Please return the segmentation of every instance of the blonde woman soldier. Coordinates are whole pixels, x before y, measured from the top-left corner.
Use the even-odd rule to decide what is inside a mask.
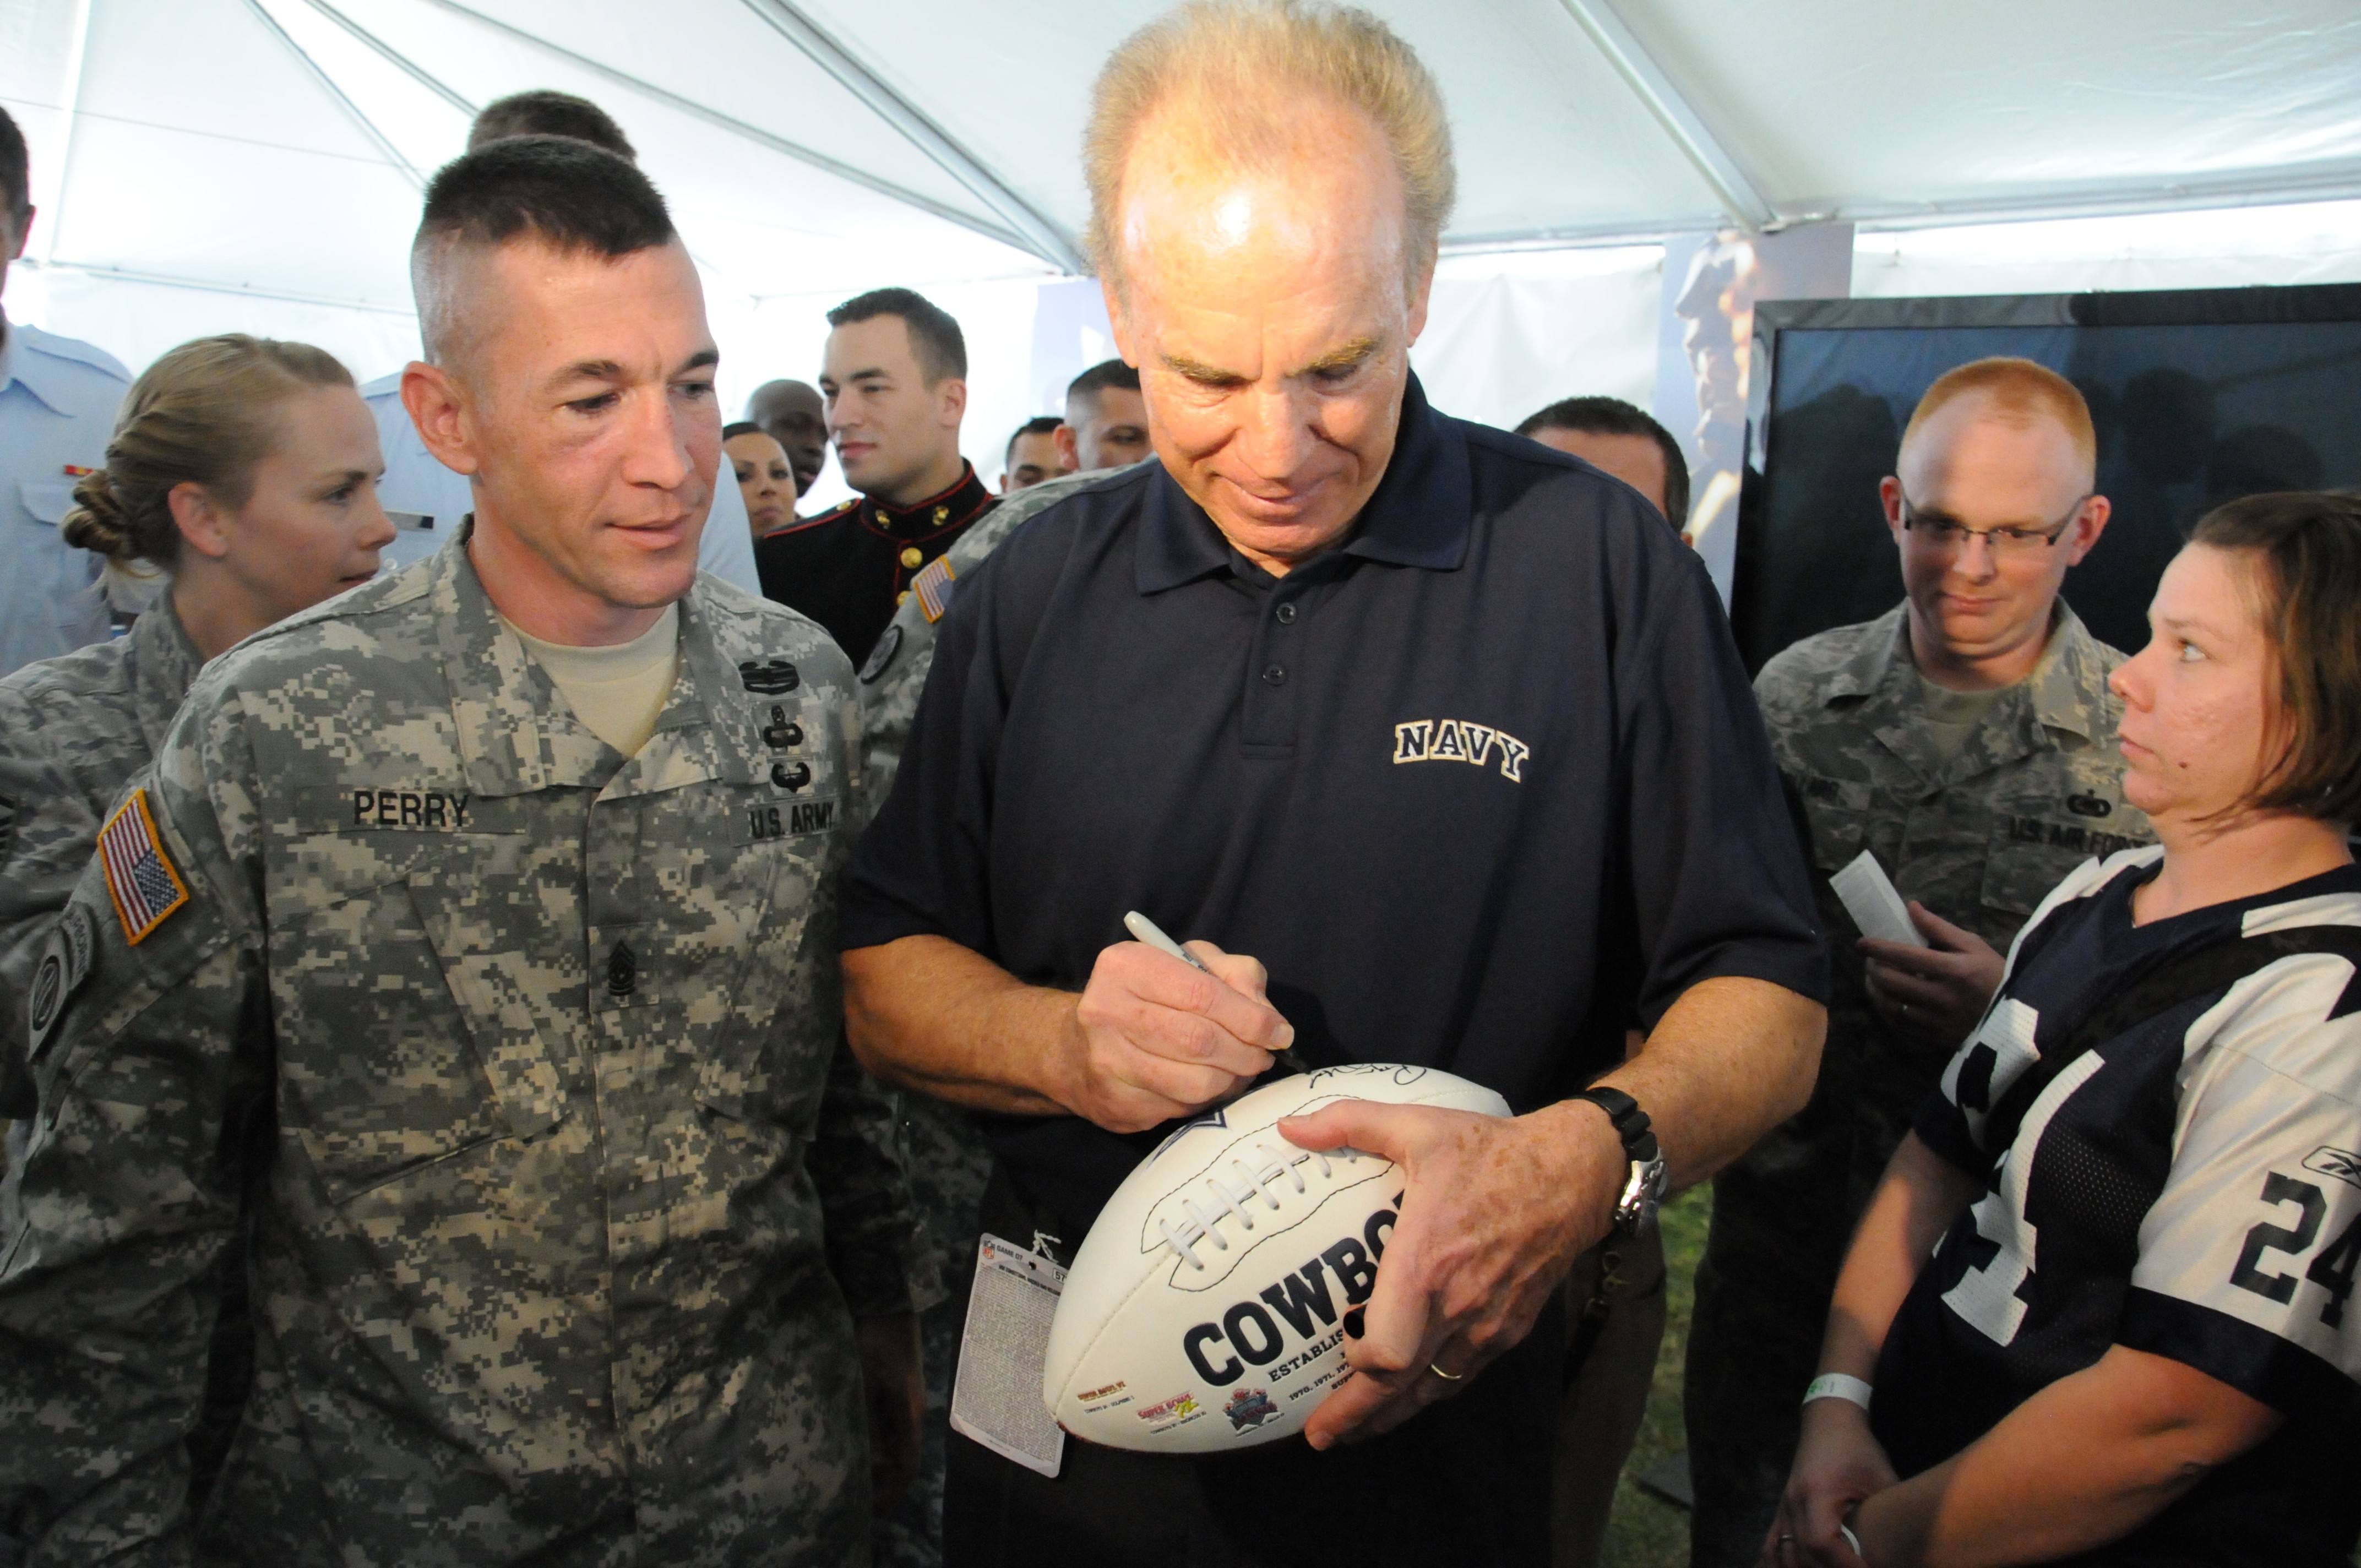
[[[230,334],[187,343],[160,356],[132,386],[100,469],[80,479],[63,530],[70,542],[120,566],[142,562],[169,573],[171,586],[122,638],[28,665],[0,680],[0,1115],[27,1114],[24,1044],[38,958],[49,927],[88,864],[106,813],[127,780],[148,764],[202,663],[251,633],[370,578],[393,532],[375,496],[382,465],[374,424],[346,368],[323,349]]]

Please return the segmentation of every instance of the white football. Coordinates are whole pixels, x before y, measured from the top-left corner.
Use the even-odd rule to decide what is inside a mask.
[[[1220,1453],[1298,1433],[1326,1391],[1346,1376],[1346,1320],[1367,1299],[1402,1190],[1391,1161],[1355,1150],[1318,1154],[1288,1143],[1274,1124],[1347,1098],[1509,1115],[1510,1108],[1497,1092],[1437,1069],[1360,1063],[1281,1079],[1177,1128],[1110,1198],[1074,1258],[1057,1310],[1045,1357],[1044,1399],[1052,1416],[1072,1435],[1112,1447],[1170,1453]]]

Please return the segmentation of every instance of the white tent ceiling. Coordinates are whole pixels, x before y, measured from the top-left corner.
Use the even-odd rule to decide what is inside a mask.
[[[606,104],[633,136],[718,287],[747,297],[1072,269],[1086,204],[1075,155],[1090,78],[1112,45],[1161,7],[1152,0],[0,0],[0,94],[36,148],[37,259],[63,268],[402,310],[409,303],[401,263],[421,176],[458,150],[471,108],[522,86],[562,86]],[[2348,0],[1992,0],[1973,6],[1904,0],[1377,0],[1439,75],[1457,125],[1465,191],[1451,238],[1462,246],[1549,243],[1834,217],[1889,223],[2361,194],[2361,8]]]

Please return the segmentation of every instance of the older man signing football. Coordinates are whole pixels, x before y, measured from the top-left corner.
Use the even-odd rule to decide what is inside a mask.
[[[1347,1104],[1286,1125],[1298,1144],[1377,1150],[1402,1165],[1408,1191],[1343,1386],[1297,1443],[1195,1460],[1071,1444],[1054,1480],[955,1442],[946,1512],[947,1561],[983,1563],[1038,1549],[1069,1562],[1300,1563],[1348,1543],[1356,1563],[1528,1563],[1547,1537],[1548,1453],[1562,1334],[1532,1332],[1576,1255],[1652,1218],[1657,1195],[1706,1177],[1805,1102],[1823,1028],[1824,970],[1807,884],[1747,682],[1703,570],[1636,493],[1574,458],[1434,411],[1409,367],[1454,187],[1448,122],[1417,57],[1365,12],[1285,3],[1189,5],[1127,40],[1099,79],[1088,146],[1097,254],[1120,350],[1140,370],[1156,462],[1116,472],[1042,510],[957,586],[895,788],[848,872],[843,938],[851,1042],[874,1072],[981,1113],[997,1157],[984,1228],[1078,1243],[1108,1194],[1174,1121],[1235,1096],[1290,1046],[1311,1065],[1387,1060],[1442,1067],[1500,1091],[1518,1117]],[[1131,908],[1187,938],[1213,974],[1115,935]],[[1647,1044],[1624,1060],[1627,1023]]]

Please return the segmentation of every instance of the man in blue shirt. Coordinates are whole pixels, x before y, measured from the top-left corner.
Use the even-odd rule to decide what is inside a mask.
[[[1655,1190],[1701,1180],[1805,1102],[1824,1024],[1825,970],[1806,875],[1755,707],[1708,579],[1646,500],[1579,460],[1433,411],[1409,369],[1455,181],[1440,95],[1408,47],[1363,12],[1309,5],[1176,12],[1127,41],[1102,75],[1089,137],[1095,247],[1119,348],[1139,368],[1156,460],[1084,484],[1013,532],[953,597],[895,789],[847,869],[842,933],[851,1044],[878,1074],[982,1112],[997,1159],[983,1222],[1000,1236],[1082,1239],[1108,1195],[1175,1120],[1236,1095],[1290,1047],[1310,1066],[1390,1060],[1444,1068],[1502,1092],[1515,1117],[1342,1103],[1284,1129],[1303,1146],[1371,1149],[1401,1166],[1407,1189],[1341,1386],[1296,1442],[1192,1460],[1070,1443],[1053,1479],[961,1441],[950,1452],[944,1535],[951,1568],[1047,1553],[1066,1563],[1527,1563],[1545,1557],[1560,1329],[1536,1329],[1577,1255],[1651,1222]],[[1189,939],[1213,976],[1117,935],[1130,908]],[[1646,1044],[1625,1061],[1624,1025],[1636,1012]]]
[[[91,345],[38,331],[0,313],[0,674],[107,638],[110,629],[99,558],[66,543],[60,531],[77,477],[101,466],[129,374],[115,358]],[[21,257],[32,220],[26,142],[15,120],[0,108],[0,296],[5,294],[8,264]]]

